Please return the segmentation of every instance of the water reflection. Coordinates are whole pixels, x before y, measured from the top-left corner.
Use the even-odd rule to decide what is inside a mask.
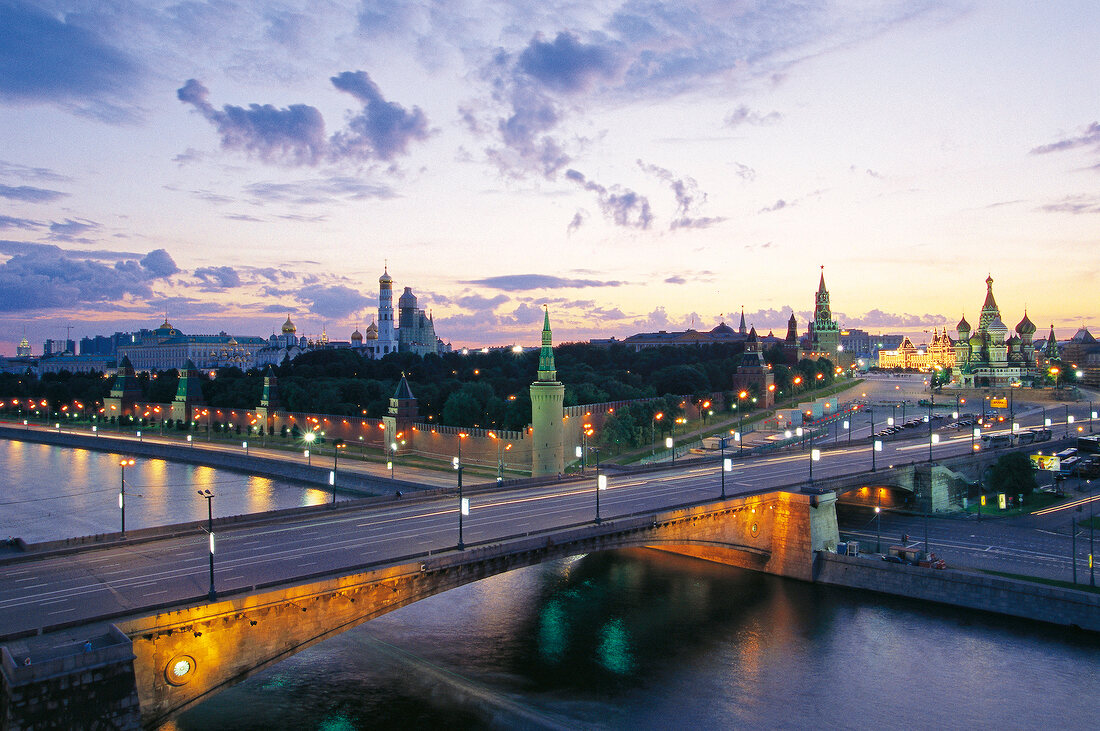
[[[122,476],[118,454],[0,440],[0,469],[5,478],[0,487],[0,538],[21,537],[30,543],[118,531],[121,523],[117,500]],[[219,517],[324,503],[332,499],[329,492],[292,483],[207,467],[137,457],[135,465],[126,467],[126,525],[128,530],[207,519],[206,503],[195,494],[201,488],[215,491],[214,512]]]
[[[1100,641],[1037,625],[785,580],[685,558],[638,550],[606,553],[519,570],[426,599],[306,650],[181,715],[169,728],[449,728],[787,728],[1038,727],[1056,719],[1061,728],[1088,728],[1100,681],[1094,671],[1100,661]]]

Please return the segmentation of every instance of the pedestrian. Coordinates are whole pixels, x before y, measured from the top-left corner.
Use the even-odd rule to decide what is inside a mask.
[[[29,656],[26,656],[23,663],[24,666],[28,666],[31,664],[31,660]]]
[[[84,643],[83,648],[83,652],[86,653],[90,653],[92,650],[92,642],[89,640]]]

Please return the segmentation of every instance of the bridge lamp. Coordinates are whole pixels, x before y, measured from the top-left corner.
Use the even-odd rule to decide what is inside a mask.
[[[119,460],[121,473],[120,478],[120,491],[118,497],[118,503],[120,511],[121,521],[121,534],[125,538],[125,510],[124,506],[125,484],[125,467],[132,466],[136,463],[133,458],[123,458]]]
[[[789,430],[785,430],[784,435],[785,439],[790,439],[792,436],[792,432],[788,429]]]
[[[599,492],[607,489],[607,478],[606,474],[600,474],[597,476],[596,507],[595,522],[597,525],[601,523],[600,510],[600,499]]]
[[[1012,426],[1012,433],[1017,433],[1020,431],[1020,427],[1019,423],[1013,421]]]
[[[1045,418],[1044,421],[1044,426],[1046,427],[1050,427],[1053,421],[1049,418]]]
[[[810,462],[809,479],[811,483],[813,480],[813,466],[814,462],[820,461],[821,457],[821,450],[816,448],[811,449],[811,457]]]
[[[673,438],[671,437],[666,437],[665,442],[665,448],[671,450],[671,456],[673,465],[675,462],[675,454]]]
[[[55,423],[55,428],[59,433],[60,431],[60,427],[61,427],[60,423]],[[140,431],[138,431],[139,440],[140,442]]]
[[[186,437],[186,441],[193,447],[193,441],[192,436],[193,435],[189,434]],[[95,429],[95,427],[93,427],[93,432]]]
[[[248,442],[246,441],[242,441],[242,447],[244,450],[247,457],[248,455]]]
[[[877,439],[873,440],[872,459],[872,471],[876,471],[876,453],[883,451],[883,444],[881,440]]]
[[[305,449],[304,452],[304,456],[307,460],[307,465],[311,465],[310,449]]]
[[[1074,415],[1070,414],[1067,417],[1067,424],[1071,424],[1075,422],[1075,418]]]
[[[887,417],[887,425],[889,426],[893,426],[894,424],[894,417],[890,416],[892,417]]]
[[[952,411],[952,419],[958,419],[959,413],[958,411]]]
[[[209,546],[209,597],[212,602],[216,599],[216,594],[214,580],[215,535],[212,526],[212,500],[215,496],[210,489],[197,490],[198,495],[207,500],[208,506],[208,524]]]

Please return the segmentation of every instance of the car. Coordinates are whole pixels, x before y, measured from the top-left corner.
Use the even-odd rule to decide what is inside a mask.
[[[899,556],[893,555],[885,555],[881,557],[884,562],[902,564],[906,563]]]

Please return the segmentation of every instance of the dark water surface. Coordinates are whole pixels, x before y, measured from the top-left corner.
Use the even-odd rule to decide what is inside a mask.
[[[119,454],[14,441],[0,440],[0,538],[21,537],[29,543],[118,531],[120,527],[118,496],[122,474]],[[138,457],[133,466],[126,468],[126,530],[207,519],[207,502],[195,493],[200,489],[209,489],[216,494],[213,504],[215,517],[235,515],[322,503],[332,498],[328,492],[298,484],[219,469]]]
[[[182,731],[202,729],[611,728],[648,729],[795,728],[910,729],[941,728],[1097,728],[1100,701],[1100,637],[978,613],[817,586],[645,550],[590,555],[514,571],[442,594],[381,617],[303,652],[186,712],[168,727]]]

